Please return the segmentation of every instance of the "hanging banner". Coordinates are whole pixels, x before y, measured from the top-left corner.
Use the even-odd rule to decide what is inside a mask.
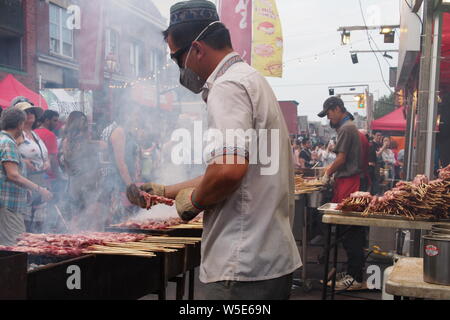
[[[79,51],[80,77],[79,81],[81,89],[90,90],[97,90],[102,89],[104,76],[104,43],[103,39],[104,27],[103,23],[104,19],[104,1],[102,0],[98,1],[82,0],[82,16],[81,29],[79,32],[79,40],[78,45]]]
[[[270,77],[282,77],[283,73],[283,43],[281,23],[275,0],[253,0],[253,36],[252,59],[252,66],[259,71],[265,76]]]
[[[93,111],[93,95],[92,91],[84,91],[76,89],[46,89],[40,91],[41,94],[45,99],[48,103],[49,109],[53,110],[58,112],[62,120],[66,120],[70,114],[75,111],[79,111],[85,113],[88,119],[92,119]]]
[[[220,3],[220,18],[230,31],[234,50],[241,55],[242,58],[249,64],[251,64],[252,38],[252,0],[222,0]]]

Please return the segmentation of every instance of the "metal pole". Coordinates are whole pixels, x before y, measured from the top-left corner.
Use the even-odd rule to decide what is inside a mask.
[[[430,84],[431,61],[433,38],[433,17],[434,1],[426,1],[424,4],[424,35],[421,60],[420,65],[419,91],[418,108],[418,118],[416,159],[417,167],[413,175],[418,174],[426,174],[426,155],[427,147],[426,149],[428,122],[429,107]]]
[[[442,32],[442,13],[437,12],[434,18],[434,27],[433,44],[431,60],[430,85],[429,104],[427,127],[426,148],[426,173],[430,178],[434,176],[434,166],[436,138],[436,128],[438,108],[438,97],[440,77],[440,64]]]

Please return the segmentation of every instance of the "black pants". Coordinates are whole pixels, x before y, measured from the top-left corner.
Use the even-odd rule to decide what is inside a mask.
[[[339,226],[339,234],[342,239],[343,245],[347,255],[347,259],[348,263],[347,268],[347,273],[353,277],[357,282],[362,282],[364,277],[363,272],[365,265],[365,259],[364,248],[366,245],[366,241],[367,227],[351,226]]]

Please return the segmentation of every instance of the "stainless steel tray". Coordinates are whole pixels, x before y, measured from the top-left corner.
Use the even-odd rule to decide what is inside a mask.
[[[442,219],[428,218],[418,217],[413,220],[400,216],[386,215],[376,214],[372,214],[368,216],[362,216],[362,213],[358,212],[354,212],[338,210],[337,209],[338,204],[334,203],[328,203],[318,208],[318,210],[327,214],[344,216],[369,218],[380,219],[400,220],[403,221],[414,221],[437,222],[449,222],[450,220],[446,219]]]

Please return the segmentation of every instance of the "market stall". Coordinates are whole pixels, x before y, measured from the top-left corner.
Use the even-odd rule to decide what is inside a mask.
[[[331,239],[332,227],[339,225],[346,225],[402,229],[425,230],[432,230],[433,226],[438,222],[450,224],[450,166],[440,171],[439,178],[430,182],[427,177],[420,175],[411,182],[401,182],[393,189],[387,192],[381,197],[373,196],[368,193],[356,192],[339,204],[327,204],[318,209],[324,213],[323,220],[328,226],[325,247],[325,266],[323,282],[323,300],[328,298],[328,282],[332,280],[331,291],[331,298],[334,299],[334,288],[336,281],[338,250],[339,233],[337,228],[334,240]],[[334,247],[333,268],[330,275],[329,271],[330,251]],[[396,253],[400,254],[399,246]]]

